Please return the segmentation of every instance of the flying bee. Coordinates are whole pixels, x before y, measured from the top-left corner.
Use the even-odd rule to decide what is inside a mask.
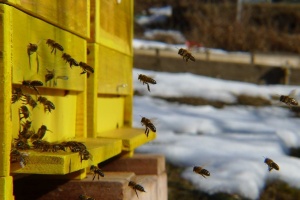
[[[131,187],[132,187],[132,190],[133,188],[138,198],[138,195],[137,190],[142,192],[146,192],[143,186],[138,184],[133,181],[129,181],[128,186]]]
[[[79,197],[80,200],[94,200],[96,199],[89,196],[83,194],[82,193]]]
[[[25,103],[23,104],[28,104],[29,105],[33,108],[35,108],[37,106],[37,102],[28,94],[24,95],[22,95],[26,98],[23,100],[21,100]]]
[[[194,172],[201,175],[205,178],[207,178],[204,176],[210,176],[210,172],[207,170],[199,166],[194,166],[193,171]]]
[[[139,80],[144,84],[142,85],[146,84],[149,92],[150,92],[150,88],[149,84],[156,84],[156,81],[152,78],[148,76],[141,74],[139,74],[138,79]]]
[[[32,54],[36,52],[37,52],[38,49],[38,45],[36,44],[29,43],[29,45],[27,47],[27,52],[29,60],[29,65],[31,69],[31,56],[30,58],[31,54]],[[39,63],[38,54],[36,54],[37,70],[37,74],[39,70]]]
[[[88,72],[93,73],[94,73],[94,68],[90,66],[83,62],[80,62],[79,65],[82,69],[83,71],[82,70],[81,74],[90,73]]]
[[[12,163],[19,162],[22,168],[24,168],[26,164],[27,160],[26,162],[27,159],[25,158],[29,155],[27,153],[23,153],[19,151],[16,149],[12,149],[10,155],[10,162]]]
[[[97,166],[91,165],[90,170],[94,173],[93,180],[95,179],[96,175],[98,175],[98,181],[100,176],[103,177],[104,177],[104,174],[101,169],[100,170]]]
[[[271,159],[269,158],[265,158],[264,163],[266,163],[268,166],[268,170],[271,171],[272,169],[279,170],[279,166]]]
[[[71,69],[73,65],[75,66],[79,66],[79,63],[73,58],[68,54],[67,53],[63,53],[62,57],[64,61],[65,60],[68,64],[69,63]]]
[[[52,112],[50,111],[55,109],[55,105],[45,97],[39,96],[37,100],[42,104],[44,105],[44,111],[47,112],[47,111]]]
[[[188,62],[188,60],[194,61],[195,63],[195,59],[189,51],[185,49],[181,48],[180,48],[178,52],[178,54],[182,56],[185,61]]]
[[[142,117],[141,122],[142,126],[145,126],[146,127],[145,132],[145,133],[148,138],[149,132],[150,130],[154,132],[156,132],[156,128],[152,122],[150,121],[151,120],[145,117]]]
[[[54,78],[55,75],[54,70],[55,69],[51,70],[53,71],[46,69],[47,70],[47,74],[45,74],[45,83],[46,83]]]
[[[21,106],[19,110],[19,112],[20,120],[24,118],[25,119],[29,118],[29,111],[27,107],[28,106]],[[20,116],[23,115],[22,117]]]
[[[43,83],[41,81],[37,80],[29,81],[31,80],[24,80],[23,82],[22,80],[22,85],[27,87],[33,89],[39,94],[39,92],[37,88],[35,87],[42,86],[43,86]]]
[[[298,106],[298,101],[294,98],[292,97],[296,95],[296,91],[295,89],[293,90],[288,94],[290,95],[280,95],[279,100],[289,106],[289,107],[294,106]]]
[[[64,48],[62,47],[63,46],[53,40],[49,39],[47,39],[46,44],[52,48],[51,53],[55,52],[53,53],[56,54],[56,49],[58,49],[60,51],[64,51]]]
[[[50,131],[51,133],[51,131],[47,129],[47,126],[43,125],[38,129],[37,133],[38,137],[38,139],[41,139],[45,136],[46,132],[46,131]]]
[[[20,88],[14,88],[13,91],[11,100],[13,104],[14,103],[18,101],[22,98],[23,94],[22,89]]]
[[[30,57],[30,55],[37,51],[38,47],[38,45],[30,43],[29,44],[27,47],[27,53]]]

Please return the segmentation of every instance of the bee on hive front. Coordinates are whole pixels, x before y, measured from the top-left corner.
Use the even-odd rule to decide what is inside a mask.
[[[42,104],[44,105],[44,109],[46,113],[48,111],[50,112],[55,109],[55,105],[45,97],[39,96],[37,100]]]
[[[58,49],[60,51],[64,51],[64,48],[62,47],[63,46],[53,40],[49,39],[47,39],[46,44],[52,48],[51,53],[55,52],[53,53],[56,54],[56,49]]]
[[[181,48],[180,48],[178,52],[178,54],[182,56],[185,61],[188,62],[188,60],[194,61],[195,63],[195,59],[189,51],[185,49]]]
[[[141,122],[142,125],[146,127],[145,132],[145,133],[148,138],[149,132],[150,130],[154,132],[156,132],[156,128],[152,122],[150,121],[151,120],[145,117],[142,117]]]
[[[37,102],[28,94],[24,95],[25,99],[23,100],[22,100],[24,104],[28,104],[29,105],[33,108],[35,108],[37,106]]]
[[[265,158],[264,163],[268,165],[268,170],[271,171],[272,169],[279,170],[279,166],[271,159],[269,158]]]
[[[94,173],[93,180],[95,179],[96,175],[98,175],[98,181],[100,176],[103,177],[104,177],[104,174],[101,169],[100,170],[97,166],[91,165],[90,170]]]
[[[128,186],[132,188],[132,190],[133,188],[138,198],[138,195],[137,190],[142,192],[146,192],[143,186],[138,184],[133,181],[129,181],[129,182]]]
[[[12,149],[10,155],[10,162],[12,163],[19,162],[22,168],[24,168],[26,164],[26,158],[28,155],[27,153],[23,153],[19,151],[16,149]]]
[[[23,118],[25,119],[29,118],[29,111],[27,107],[28,106],[21,106],[19,110],[19,117],[21,121]],[[22,115],[24,116],[21,116]]]
[[[79,65],[82,69],[83,71],[82,70],[81,74],[90,73],[94,73],[94,68],[83,62],[80,62]]]
[[[62,57],[64,61],[65,60],[68,64],[69,63],[71,69],[73,65],[75,66],[79,66],[79,63],[73,58],[68,54],[67,53],[63,53]]]
[[[35,87],[42,86],[43,86],[43,83],[41,81],[37,80],[29,81],[31,80],[24,80],[23,82],[22,80],[22,85],[29,88],[34,89],[39,95],[39,92],[37,88]]]
[[[148,76],[141,74],[139,74],[138,79],[139,80],[144,84],[142,85],[146,84],[147,86],[148,91],[150,92],[150,88],[149,83],[152,84],[156,84],[156,81],[152,78]]]
[[[20,88],[14,88],[13,91],[11,100],[13,104],[14,103],[18,101],[22,98],[23,94],[22,89]]]
[[[201,175],[205,178],[207,178],[204,176],[210,176],[210,172],[207,170],[199,166],[195,166],[193,169],[193,173],[194,172]]]

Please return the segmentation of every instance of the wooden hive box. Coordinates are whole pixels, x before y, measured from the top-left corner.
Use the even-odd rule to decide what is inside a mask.
[[[0,75],[1,79],[0,90],[1,95],[0,102],[0,195],[0,199],[13,199],[13,182],[12,175],[21,174],[38,174],[63,175],[75,172],[75,175],[85,176],[85,168],[92,164],[96,164],[121,153],[123,142],[119,139],[95,139],[87,138],[87,81],[86,74],[81,74],[82,69],[78,67],[71,67],[61,58],[64,51],[69,54],[79,62],[86,62],[87,58],[86,54],[87,46],[86,39],[24,12],[6,2],[0,4]],[[30,130],[37,132],[42,125],[46,125],[50,131],[46,132],[44,139],[49,142],[61,142],[69,140],[83,141],[91,155],[91,159],[82,161],[78,153],[73,153],[69,151],[45,152],[30,150],[23,150],[26,154],[26,166],[22,168],[19,162],[11,164],[10,159],[11,145],[19,136],[19,134],[27,120],[32,122]],[[45,97],[55,105],[55,109],[50,112],[46,110],[44,105],[40,102],[33,108],[20,99],[12,104],[12,95],[17,89],[21,89],[23,94],[29,95],[36,101],[40,96]],[[27,87],[21,84],[25,81],[40,81],[44,85],[35,89]],[[58,49],[55,51],[46,43],[49,38],[63,46],[63,52]],[[21,106],[27,106],[29,113],[29,119],[21,119],[23,115],[19,115]],[[37,51],[27,52],[29,43],[37,44]],[[46,74],[49,78],[49,72],[54,76],[51,80],[46,81]],[[29,138],[29,145],[32,145]]]
[[[152,140],[156,137],[155,133],[151,132],[148,137],[144,133],[144,129],[132,128],[133,83],[132,78],[133,54],[132,44],[133,34],[133,0],[120,1],[100,0],[91,0],[91,19],[90,24],[91,28],[90,32],[91,36],[88,42],[89,55],[87,57],[88,62],[91,66],[95,66],[95,73],[87,80],[88,88],[87,94],[88,130],[88,135],[92,137],[118,139],[122,139],[123,145],[123,150],[132,155],[135,148],[143,144]]]
[[[43,20],[56,26],[62,29],[69,31],[86,39],[90,37],[90,29],[89,25],[90,19],[89,20],[90,12],[89,14],[90,8],[90,0],[77,1],[79,0],[62,0],[64,1],[58,0],[0,0],[0,3],[7,4],[19,9],[24,12],[28,14]]]

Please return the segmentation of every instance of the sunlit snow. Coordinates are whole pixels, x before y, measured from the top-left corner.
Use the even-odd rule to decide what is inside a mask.
[[[294,117],[289,109],[278,105],[261,107],[245,106],[226,106],[220,109],[207,105],[203,106],[194,106],[172,103],[157,98],[153,96],[174,97],[201,97],[210,100],[221,100],[225,102],[236,102],[236,95],[245,94],[251,96],[258,96],[269,99],[272,94],[287,94],[293,89],[299,90],[300,86],[287,86],[279,85],[269,86],[222,80],[186,73],[168,73],[133,69],[134,88],[145,96],[134,96],[134,126],[142,128],[140,115],[149,118],[156,118],[155,123],[157,130],[157,137],[154,141],[140,147],[137,151],[147,153],[157,153],[164,154],[168,162],[186,168],[181,177],[188,179],[200,190],[210,193],[223,192],[240,195],[247,198],[254,199],[258,198],[267,181],[276,180],[281,180],[295,187],[300,188],[300,159],[288,156],[290,147],[300,147],[300,119]],[[150,84],[151,92],[147,92],[147,87],[138,80],[138,74],[146,74],[154,77],[157,82],[156,86]],[[192,169],[196,164],[210,171],[211,176],[206,178],[194,173]],[[280,167],[279,171],[273,170],[269,172],[263,158],[268,157],[274,160]]]

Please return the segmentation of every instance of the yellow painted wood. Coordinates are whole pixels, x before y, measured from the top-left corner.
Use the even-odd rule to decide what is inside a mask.
[[[118,51],[128,55],[132,55],[132,39],[133,31],[132,33],[133,25],[133,0],[124,0],[118,3],[118,1],[106,0],[91,0],[91,37],[90,42],[95,42],[111,48]]]
[[[65,95],[63,92],[55,91],[54,92],[45,90],[40,90],[42,96],[53,102],[55,106],[55,110],[51,111],[51,113],[44,111],[44,106],[40,103],[33,109],[29,106],[27,106],[30,112],[30,121],[32,121],[32,129],[36,131],[43,125],[46,125],[50,131],[47,131],[43,139],[50,142],[61,141],[73,138],[83,132],[83,130],[76,130],[76,126],[83,126],[82,122],[84,119],[77,120],[77,116],[83,119],[82,113],[84,109],[83,104],[81,108],[77,108],[78,95],[76,92],[71,92]],[[20,124],[19,119],[19,108],[24,104],[20,101],[19,101],[11,105],[12,119],[14,125],[12,130],[13,132],[13,138],[17,138],[19,133]],[[31,97],[35,98],[35,94],[33,92]]]
[[[88,137],[96,137],[97,135],[97,122],[98,124],[97,117],[97,109],[98,111],[97,105],[98,75],[97,71],[99,66],[98,67],[99,60],[100,55],[98,55],[99,51],[99,45],[94,43],[88,43],[88,48],[90,52],[88,56],[87,57],[87,61],[91,66],[95,66],[95,72],[92,76],[88,78],[87,83],[87,133]]]
[[[12,200],[14,199],[13,194],[13,180],[11,176],[6,176],[8,177],[0,177],[0,199],[3,200]]]
[[[4,27],[8,27],[10,25],[11,17],[11,11],[6,7],[0,6],[0,78],[1,82],[0,87],[0,141],[0,199],[5,200],[13,200],[13,183],[12,178],[9,174],[10,170],[10,154],[11,148],[12,126],[10,113],[11,89],[11,69],[10,65],[11,61],[11,49],[5,48],[11,44],[7,41],[11,41],[11,30],[5,30]]]
[[[31,15],[41,19],[61,28],[69,31],[80,36],[85,38],[89,38],[90,32],[90,28],[89,24],[90,20],[90,0],[77,1],[79,0],[0,0],[2,2],[13,6]]]
[[[123,127],[124,121],[124,98],[120,97],[98,97],[97,100],[97,130],[98,136],[101,136],[101,133],[107,131],[117,129]]]
[[[12,21],[10,26],[5,27],[5,30],[11,29],[12,35],[11,45],[6,48],[12,48],[12,51],[13,83],[19,84],[24,80],[39,80],[45,83],[45,75],[47,74],[47,70],[55,70],[55,74],[58,76],[68,76],[68,80],[57,79],[57,84],[55,87],[53,81],[46,85],[52,88],[73,90],[78,91],[84,91],[85,87],[85,82],[86,76],[79,74],[83,71],[78,67],[74,67],[71,69],[68,64],[61,57],[63,53],[57,50],[56,55],[53,52],[51,55],[51,48],[46,43],[46,39],[53,39],[61,45],[63,46],[65,52],[71,55],[76,60],[86,62],[86,41],[79,37],[66,31],[60,29],[43,21],[26,14],[12,7],[10,7],[12,14]],[[29,43],[38,44],[38,48],[37,53],[39,61],[39,71],[36,59],[36,53],[34,53],[30,56],[31,64],[29,66],[29,58],[27,54],[27,46]]]
[[[126,95],[130,95],[132,90],[132,57],[121,53],[117,51],[106,47],[99,44],[99,53],[95,56],[99,56],[99,62],[94,66],[97,66],[98,80],[98,94],[107,94]]]
[[[123,150],[126,151],[132,151],[136,148],[142,145],[155,139],[157,134],[150,131],[150,132],[147,138],[146,134],[145,136],[144,129],[132,128],[122,128],[116,130],[104,132],[105,133],[101,133],[101,138],[117,138],[122,140],[123,146]]]
[[[53,153],[49,152],[39,152],[31,150],[27,151],[29,155],[27,163],[25,167],[16,169],[10,173],[19,173],[42,174],[66,174],[80,170],[85,168],[91,165],[91,164],[95,165],[100,162],[102,162],[112,157],[121,153],[122,147],[122,141],[118,139],[111,139],[97,138],[99,139],[91,138],[82,138],[80,139],[76,139],[76,141],[80,141],[84,143],[92,156],[92,160],[83,160],[81,163],[79,153],[65,152],[57,152]]]

